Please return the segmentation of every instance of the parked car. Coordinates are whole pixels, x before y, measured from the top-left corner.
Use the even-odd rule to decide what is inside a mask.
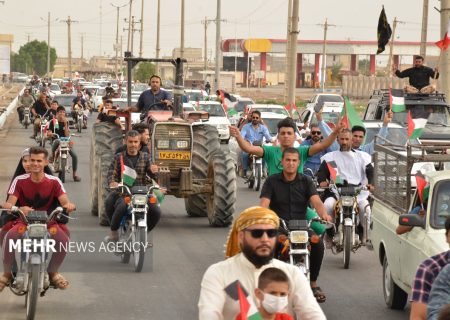
[[[261,112],[271,112],[281,114],[285,116],[285,117],[289,117],[290,116],[289,112],[285,109],[285,107],[281,105],[269,104],[251,104],[253,105],[248,105],[249,111],[250,112],[253,110],[257,110]]]
[[[199,101],[198,106],[196,107],[198,111],[205,111],[209,113],[209,120],[204,122],[214,126],[217,128],[221,142],[228,143],[230,139],[230,134],[229,130],[230,122],[227,117],[227,116],[223,107],[219,102],[213,101]]]
[[[305,107],[306,109],[311,108],[313,108],[318,104],[325,106],[336,107],[343,107],[344,103],[344,99],[343,98],[340,94],[326,93],[319,93],[312,97]]]

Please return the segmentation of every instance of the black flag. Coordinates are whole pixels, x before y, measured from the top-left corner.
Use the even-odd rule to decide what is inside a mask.
[[[384,5],[383,7],[379,17],[377,33],[378,45],[377,55],[378,54],[384,51],[385,49],[386,44],[388,43],[390,38],[391,38],[392,32],[391,28],[387,20],[386,13],[385,15]]]

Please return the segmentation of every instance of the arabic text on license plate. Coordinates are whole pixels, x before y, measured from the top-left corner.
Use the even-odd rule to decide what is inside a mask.
[[[190,153],[188,152],[172,152],[160,151],[159,154],[159,159],[170,160],[190,160]]]

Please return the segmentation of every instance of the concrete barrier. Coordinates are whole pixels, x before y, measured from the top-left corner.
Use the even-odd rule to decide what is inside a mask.
[[[373,91],[377,89],[388,89],[391,85],[391,88],[397,89],[401,89],[408,83],[408,79],[402,79],[395,77],[384,77],[364,76],[360,75],[356,76],[352,76],[348,75],[343,77],[343,81],[342,86],[343,90],[343,94],[348,96],[351,99],[365,99],[369,98]]]
[[[0,130],[3,130],[3,128],[6,122],[8,116],[16,109],[18,100],[18,96],[16,96],[11,103],[7,106],[5,111],[1,113],[0,118]],[[21,95],[23,92],[24,88],[23,87],[20,91],[19,95]]]

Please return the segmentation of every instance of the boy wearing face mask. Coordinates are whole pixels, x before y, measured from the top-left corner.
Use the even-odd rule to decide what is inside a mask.
[[[259,302],[259,307],[258,309],[261,315],[264,320],[294,320],[288,313],[282,313],[288,305],[289,285],[289,280],[286,274],[280,269],[271,267],[264,270],[260,275],[258,281],[258,288],[255,289],[255,294]]]

